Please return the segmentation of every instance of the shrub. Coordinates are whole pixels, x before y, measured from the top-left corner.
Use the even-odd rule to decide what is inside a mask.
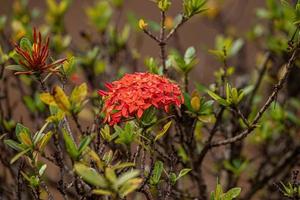
[[[73,2],[69,0],[46,0],[45,21],[34,27],[31,22],[43,14],[31,9],[27,1],[17,0],[13,2],[12,14],[8,17],[4,15],[0,18],[0,118],[1,178],[0,199],[194,199],[229,200],[237,198],[244,199],[300,199],[297,167],[299,166],[300,145],[298,141],[300,108],[298,79],[299,73],[299,38],[300,2],[266,0],[265,7],[257,9],[257,22],[246,34],[239,37],[234,33],[224,17],[228,11],[222,2],[217,0],[183,0],[181,11],[174,19],[168,13],[176,1],[167,0],[154,0],[154,4],[161,16],[158,22],[136,17],[134,13],[128,13],[127,21],[123,14],[128,2],[121,0],[98,0],[84,10],[90,24],[98,35],[92,34],[85,30],[80,33],[82,42],[74,41],[65,27],[64,18]],[[218,68],[214,73],[214,81],[209,84],[197,83],[190,76],[200,64],[199,51],[194,47],[189,47],[185,50],[171,42],[179,38],[178,30],[186,31],[183,26],[196,16],[201,16],[206,23],[218,24],[222,34],[215,36],[215,47],[206,51],[216,59]],[[138,40],[143,35],[151,40],[160,49],[157,57],[145,57],[131,41]],[[242,76],[234,71],[249,64],[243,56],[249,44],[257,45],[257,50],[252,52],[252,61],[257,60],[257,68]],[[137,68],[140,62],[145,62],[145,68]],[[217,187],[211,185],[212,180]]]

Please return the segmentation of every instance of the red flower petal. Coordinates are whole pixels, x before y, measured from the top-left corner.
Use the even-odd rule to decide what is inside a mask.
[[[139,119],[140,118],[141,118],[143,114],[143,110],[142,109],[138,109],[137,115]]]
[[[109,94],[107,92],[102,90],[98,90],[98,94],[101,96],[107,96]]]
[[[119,80],[115,81],[111,83],[106,83],[105,85],[108,89],[108,93],[99,89],[98,94],[102,96],[106,96],[103,110],[106,114],[106,119],[112,119],[108,121],[110,125],[113,125],[120,122],[122,118],[126,118],[131,117],[135,115],[139,118],[141,118],[145,110],[152,106],[156,107],[158,109],[163,109],[167,112],[169,112],[170,106],[174,105],[179,107],[183,102],[183,96],[178,85],[170,81],[166,78],[158,75],[147,73],[136,73],[132,74],[127,74]],[[115,110],[120,111],[115,114]]]

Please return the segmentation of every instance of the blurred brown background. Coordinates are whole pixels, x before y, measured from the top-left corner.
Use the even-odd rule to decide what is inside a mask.
[[[219,17],[214,20],[210,20],[200,15],[195,17],[187,23],[179,31],[179,40],[175,43],[179,43],[184,49],[190,46],[194,46],[197,50],[197,54],[200,58],[200,62],[197,68],[192,75],[194,79],[205,82],[213,80],[212,72],[220,66],[214,61],[213,57],[207,53],[207,50],[213,48],[215,36],[229,31],[238,37],[239,36],[244,36],[247,31],[249,31],[251,26],[256,21],[255,14],[256,8],[264,6],[265,2],[264,0],[224,0],[221,8],[223,11]],[[93,4],[94,0],[74,0],[72,5],[67,14],[65,19],[66,29],[73,38],[73,41],[80,41],[79,33],[83,30],[90,31],[94,29],[89,24],[83,8]],[[157,9],[154,3],[150,0],[125,0],[126,5],[121,20],[122,21],[126,20],[126,12],[131,11],[140,17],[146,20],[153,20],[158,22],[160,17]],[[146,36],[141,49],[142,56],[151,56],[158,57],[159,50],[157,45]],[[244,59],[247,59],[248,66],[238,66],[238,72],[243,73],[254,66],[255,62],[253,58],[254,51],[249,51],[249,48],[253,50],[253,47],[246,44],[245,49],[246,53]],[[181,11],[182,0],[173,0],[171,8],[167,15],[174,17]],[[0,15],[11,13],[12,0],[0,0]],[[28,0],[30,7],[42,10],[46,7],[46,2],[43,0]],[[209,0],[208,2],[221,2],[223,0]],[[43,22],[43,12],[39,21]],[[223,25],[226,24],[226,32]],[[221,20],[223,24],[219,24]],[[143,65],[142,61],[139,65]]]
[[[222,14],[213,20],[201,15],[195,16],[179,29],[177,41],[171,40],[169,42],[171,46],[175,46],[179,44],[183,50],[190,46],[194,46],[197,50],[197,55],[199,59],[199,63],[195,69],[191,73],[192,80],[190,85],[192,85],[193,80],[197,80],[198,82],[207,84],[214,81],[214,77],[213,72],[220,67],[220,63],[216,62],[214,57],[207,50],[214,48],[215,37],[219,34],[224,34],[229,31],[232,36],[239,37],[244,37],[256,20],[255,12],[258,7],[264,6],[265,0],[224,0],[221,8]],[[80,32],[84,30],[89,33],[95,38],[99,37],[92,26],[89,24],[88,19],[85,13],[85,8],[92,5],[97,0],[74,0],[66,15],[65,20],[66,30],[72,37],[73,42],[78,46],[82,46],[85,51],[84,41],[80,36]],[[160,14],[155,4],[149,0],[125,0],[125,7],[120,21],[124,21],[127,19],[126,12],[133,12],[139,17],[147,20],[151,20],[159,22],[160,18]],[[239,79],[246,79],[250,77],[248,72],[253,73],[256,66],[255,55],[257,51],[253,45],[246,42],[243,54],[232,60],[229,63],[237,68],[237,72]],[[140,52],[143,57],[152,56],[159,59],[159,48],[155,42],[145,35],[141,34],[144,38],[142,43]],[[39,18],[33,22],[33,26],[44,22],[44,13],[41,12],[46,8],[46,1],[42,0],[28,0],[31,9],[38,9],[41,11]],[[25,108],[20,104],[11,103],[15,105],[15,119],[22,121],[30,127],[34,128],[34,126],[30,121]],[[9,16],[12,12],[12,6],[13,0],[0,0],[0,15],[5,15]],[[175,17],[182,9],[182,0],[173,0],[170,10],[167,14],[171,17]],[[14,90],[10,90],[10,98],[18,102],[20,97]],[[139,59],[139,70],[143,70],[143,59]],[[222,0],[209,0],[208,3],[213,2],[222,2]],[[239,66],[239,61],[244,64]]]
[[[222,20],[209,20],[201,15],[195,17],[186,23],[179,31],[178,43],[185,49],[190,46],[194,46],[197,50],[197,54],[200,59],[198,66],[192,73],[193,79],[202,82],[210,82],[214,80],[213,73],[220,66],[206,50],[213,48],[215,37],[219,34],[226,34],[229,30],[232,35],[244,37],[256,20],[255,14],[256,8],[264,6],[266,0],[224,0],[222,7]],[[66,16],[65,20],[66,30],[72,37],[74,42],[80,45],[80,32],[84,30],[93,33],[93,28],[89,24],[84,9],[88,6],[93,4],[94,0],[74,0]],[[126,5],[121,20],[122,21],[127,19],[125,12],[131,11],[143,19],[148,20],[159,21],[160,17],[159,12],[155,4],[149,0],[124,0]],[[246,59],[246,66],[238,66],[237,73],[242,74],[246,74],[254,69],[256,63],[254,57],[256,53],[254,45],[246,43],[242,59]],[[141,52],[143,57],[148,56],[159,57],[159,46],[146,36],[144,36],[144,41],[142,45]],[[0,0],[0,15],[9,15],[11,13],[13,0]],[[174,17],[181,11],[182,0],[173,0],[171,8],[167,15]],[[37,8],[41,10],[45,9],[46,5],[44,0],[28,0],[31,8]],[[15,108],[21,113],[25,108]],[[43,21],[43,13],[41,13],[40,23]],[[215,183],[214,179],[210,185],[211,189]],[[142,67],[143,63],[141,60],[140,64]],[[226,31],[224,27],[226,25]],[[169,42],[174,43],[174,41]],[[26,122],[26,117],[24,121]]]

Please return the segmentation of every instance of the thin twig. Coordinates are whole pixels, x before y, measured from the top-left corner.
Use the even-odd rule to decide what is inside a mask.
[[[188,18],[183,15],[182,16],[181,21],[172,29],[166,37],[165,41],[167,42],[177,31],[188,19]]]
[[[249,106],[251,106],[253,102],[255,96],[262,82],[264,76],[267,70],[267,64],[270,59],[271,54],[269,53],[271,52],[266,52],[268,53],[265,53],[264,59],[260,67],[258,68],[260,69],[258,78],[256,82],[253,90],[250,96],[248,103]]]
[[[144,33],[146,33],[146,35],[147,35],[152,39],[158,43],[160,43],[160,39],[156,37],[156,36],[152,34],[152,32],[146,29],[143,29]]]
[[[283,86],[287,79],[288,75],[289,75],[291,70],[298,55],[299,47],[298,45],[294,50],[291,57],[286,65],[285,73],[283,75],[275,86],[273,91],[265,103],[261,108],[248,128],[243,131],[239,134],[231,138],[226,139],[222,141],[218,141],[211,144],[211,147],[216,147],[229,144],[241,140],[250,134],[258,125],[258,123],[261,118],[266,110],[270,107],[271,103],[275,100],[280,90]]]
[[[196,163],[197,165],[201,165],[202,161],[203,161],[205,156],[208,152],[210,148],[211,144],[211,142],[214,136],[217,131],[220,124],[221,123],[223,114],[225,110],[225,107],[221,107],[221,109],[217,115],[215,124],[214,125],[209,134],[209,137],[205,143],[205,145],[200,154]]]
[[[159,40],[160,38],[160,44],[159,42],[160,50],[160,54],[162,55],[160,55],[163,68],[163,72],[166,73],[166,54],[165,50],[166,46],[165,37],[165,23],[166,15],[165,11],[161,11],[161,23],[160,36]]]

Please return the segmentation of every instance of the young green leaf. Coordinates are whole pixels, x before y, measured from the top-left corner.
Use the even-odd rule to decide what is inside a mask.
[[[170,127],[172,123],[172,121],[170,121],[164,125],[162,130],[158,132],[154,140],[155,141],[156,141],[161,138],[166,134]]]
[[[32,44],[30,40],[28,39],[29,38],[23,37],[20,42],[20,46],[21,48],[22,49],[28,52],[32,52]]]
[[[117,182],[117,177],[115,172],[114,169],[113,169],[109,167],[108,166],[105,170],[105,176],[108,181],[112,184],[115,184],[116,180]]]
[[[46,163],[45,165],[44,163],[39,169],[39,174],[41,177],[44,173],[47,167]]]
[[[16,130],[15,130],[17,138],[18,138],[19,142],[28,146],[32,145],[32,141],[30,132],[28,128],[19,123],[16,126]]]
[[[37,144],[37,148],[41,151],[43,151],[45,147],[48,143],[52,137],[53,133],[54,132],[50,131],[48,132],[44,135],[43,136],[38,142]]]
[[[28,148],[22,151],[17,154],[11,159],[10,164],[12,164],[16,161],[22,156],[24,155],[32,149]]]
[[[228,102],[224,99],[215,93],[209,90],[206,92],[216,101],[220,104],[224,106],[229,106]]]
[[[26,70],[23,66],[19,65],[9,65],[5,67],[5,69],[14,71],[18,71],[18,72],[22,71],[26,71]]]
[[[69,154],[72,158],[76,160],[78,158],[79,154],[78,149],[77,151],[77,146],[73,140],[72,138],[67,131],[63,128],[62,131],[64,140],[66,147],[66,149]]]
[[[161,176],[161,175],[163,171],[163,162],[159,161],[156,161],[154,167],[152,174],[152,176],[150,178],[150,184],[153,185],[157,185],[159,183]]]
[[[141,183],[142,183],[143,180],[140,178],[135,178],[128,180],[126,183],[122,185],[122,186],[118,192],[121,198],[123,198],[129,194],[130,193],[139,188]]]
[[[92,140],[90,136],[87,136],[83,138],[80,143],[78,149],[78,154],[81,155],[83,151],[87,148],[91,141]]]
[[[177,177],[175,173],[171,172],[169,175],[169,178],[172,184],[174,185],[176,183],[177,179]]]
[[[192,169],[186,168],[184,169],[182,169],[177,177],[177,180],[181,178],[190,172]]]
[[[121,175],[117,180],[115,183],[116,188],[120,187],[121,186],[126,182],[133,178],[137,177],[140,173],[139,170],[132,170],[128,171],[122,174]]]
[[[61,87],[57,86],[55,86],[53,90],[53,97],[56,103],[60,109],[66,112],[68,112],[70,109],[71,105],[69,100],[67,96]]]
[[[130,167],[134,167],[135,165],[135,163],[128,162],[124,162],[124,163],[117,164],[113,166],[112,165],[112,169],[116,170]]]
[[[79,86],[74,88],[72,92],[70,97],[70,101],[74,104],[80,103],[86,98],[87,94],[87,84],[85,83],[83,83]]]
[[[160,10],[163,11],[167,11],[169,8],[171,4],[170,0],[157,0],[157,4]]]
[[[18,143],[13,140],[9,139],[5,139],[7,140],[4,140],[4,143],[9,146],[15,150],[19,151],[23,151],[24,150],[24,146],[22,146],[22,145]]]
[[[96,170],[85,165],[81,163],[75,163],[74,166],[75,172],[86,182],[92,185],[97,187],[106,188],[107,186],[107,182],[103,176],[99,174]]]
[[[224,194],[224,200],[231,200],[238,197],[241,191],[241,188],[237,187],[235,188],[233,188],[228,191]]]
[[[110,196],[114,193],[108,190],[98,189],[94,189],[93,191],[92,189],[92,194],[97,195],[98,195]]]

